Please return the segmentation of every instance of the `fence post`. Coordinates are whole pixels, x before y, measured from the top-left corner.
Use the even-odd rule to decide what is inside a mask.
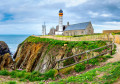
[[[89,63],[88,58],[88,52],[90,51],[86,51],[87,59],[87,63]]]
[[[113,48],[112,49],[113,45],[112,43],[111,48],[111,52],[110,53],[112,56],[112,52]]]
[[[58,73],[59,71],[59,61],[57,62],[58,64]]]

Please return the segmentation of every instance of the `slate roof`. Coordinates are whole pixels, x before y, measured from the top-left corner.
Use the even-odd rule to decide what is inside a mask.
[[[81,23],[70,25],[65,29],[65,31],[72,30],[82,30],[86,29],[89,24],[90,23],[92,22],[83,22],[85,23]]]

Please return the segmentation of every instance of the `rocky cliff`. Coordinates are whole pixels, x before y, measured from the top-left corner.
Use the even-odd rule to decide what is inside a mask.
[[[10,54],[10,51],[7,44],[5,42],[1,41],[0,42],[0,70],[5,69],[6,68],[11,69],[11,65],[13,64],[13,60]]]
[[[37,71],[41,72],[42,73],[48,70],[53,68],[57,68],[56,60],[57,62],[57,60],[65,58],[74,54],[76,54],[84,51],[88,49],[96,48],[100,46],[102,46],[106,44],[106,42],[98,42],[100,41],[94,42],[73,42],[61,41],[50,39],[35,37],[31,36],[27,38],[24,42],[20,44],[14,56],[15,62],[16,64],[16,68],[25,69],[29,72],[34,70]],[[75,57],[74,59],[72,59],[65,61],[64,62],[59,65],[62,66],[63,66],[76,61]],[[85,57],[80,57],[80,59],[82,59]]]

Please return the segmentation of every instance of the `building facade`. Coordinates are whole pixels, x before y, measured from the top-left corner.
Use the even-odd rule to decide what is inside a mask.
[[[45,21],[43,26],[42,24],[42,35],[46,35],[46,28]]]
[[[81,35],[87,35],[94,34],[94,30],[92,25],[91,22],[86,22],[82,23],[70,25],[64,30],[63,35],[68,36]]]

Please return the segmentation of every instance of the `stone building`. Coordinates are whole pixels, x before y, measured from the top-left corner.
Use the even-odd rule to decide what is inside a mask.
[[[59,25],[57,25],[55,29],[54,27],[51,28],[49,33],[47,34],[50,35],[55,35],[55,32],[59,30]],[[69,22],[67,22],[67,25],[63,25],[63,31],[69,26]]]
[[[49,32],[48,35],[55,35],[55,33],[56,29],[53,27],[52,27]]]
[[[81,23],[70,25],[64,30],[63,35],[68,36],[81,35],[85,35],[88,34],[86,35],[93,34],[94,34],[94,30],[92,25],[91,22],[83,22],[85,23]]]

